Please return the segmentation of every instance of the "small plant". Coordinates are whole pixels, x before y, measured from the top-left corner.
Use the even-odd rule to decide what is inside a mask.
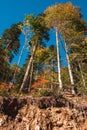
[[[47,89],[43,89],[39,90],[39,92],[40,96],[50,96],[51,95],[51,91],[50,93]]]
[[[45,88],[42,89],[40,88],[37,93],[34,93],[33,96],[36,97],[49,96],[51,96],[51,92],[49,91]]]
[[[3,97],[8,95],[8,91],[6,90],[0,90],[0,96],[4,96]]]

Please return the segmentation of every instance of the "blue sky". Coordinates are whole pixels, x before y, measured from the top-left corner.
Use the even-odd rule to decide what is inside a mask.
[[[0,0],[0,38],[4,30],[8,28],[13,24],[18,23],[18,22],[23,21],[24,15],[25,14],[34,14],[35,16],[43,12],[47,7],[56,3],[64,3],[68,1],[69,0]],[[71,0],[71,2],[75,5],[76,5],[80,6],[82,14],[83,14],[85,20],[87,20],[87,0]],[[54,43],[55,39],[55,37],[52,37],[49,43],[50,45],[50,43]],[[21,39],[21,43],[22,45],[24,41],[24,37],[22,35]],[[18,59],[18,54],[13,61],[14,62],[16,62]],[[23,63],[24,59],[24,58],[26,55],[26,53],[23,57],[22,62],[21,60],[21,64]],[[54,35],[54,32],[52,32],[51,36]]]

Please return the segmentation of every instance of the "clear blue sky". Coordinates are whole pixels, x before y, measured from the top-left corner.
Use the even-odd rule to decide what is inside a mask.
[[[69,0],[0,0],[0,38],[1,36],[3,31],[8,28],[13,24],[17,23],[21,21],[23,21],[24,15],[25,14],[32,14],[37,15],[43,12],[47,7],[56,3],[64,3],[68,1]],[[82,14],[83,14],[85,20],[87,20],[87,0],[71,0],[71,2],[75,5],[76,5],[80,6]],[[54,38],[52,37],[49,43],[53,43],[54,41],[55,36]],[[17,55],[13,61],[14,62],[18,60],[18,56]],[[24,38],[21,38],[21,44],[23,44],[24,40],[23,42]],[[20,62],[23,63],[24,57],[23,60]],[[25,55],[24,58],[26,55],[25,53]]]

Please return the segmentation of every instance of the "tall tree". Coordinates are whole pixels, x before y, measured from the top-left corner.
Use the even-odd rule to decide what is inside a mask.
[[[69,57],[68,53],[68,49],[66,45],[66,41],[65,43],[65,47],[66,53],[66,57],[68,64],[68,68],[70,80],[72,87],[72,94],[75,94],[74,87],[74,80],[71,67]]]
[[[19,37],[21,33],[21,28],[20,30],[19,25],[22,23],[17,23],[19,24],[13,24],[10,28],[5,30],[3,33],[2,37],[3,41],[3,47],[7,50],[8,54],[9,61],[11,61],[13,58],[15,53],[16,55],[18,51],[20,46],[20,42]]]
[[[80,62],[79,57],[80,59],[81,52],[82,54],[81,49],[82,51],[81,47],[80,49],[81,43],[82,45],[87,32],[86,23],[83,19],[82,15],[79,9],[79,8],[76,7],[75,9],[77,13],[75,14],[77,15],[73,15],[71,23],[70,22],[69,27],[68,29],[65,25],[66,30],[63,29],[64,36],[63,38],[65,39],[66,53],[67,51],[66,56],[67,57],[69,61],[68,64],[68,68],[70,68],[69,71],[70,78],[71,84],[72,86],[74,85],[74,81],[75,79],[73,75],[71,74],[74,74],[71,69],[72,65],[70,65],[70,61],[71,61],[69,58],[73,59],[72,58],[71,56],[69,57],[70,54],[72,54],[72,52],[74,52],[73,54],[73,58],[74,56],[76,60],[76,54],[77,56],[77,60],[78,58],[77,62],[79,60],[79,62]],[[82,81],[84,82],[83,76],[84,77],[82,74],[84,74],[82,73],[79,74],[82,75],[82,79],[83,79]],[[79,63],[79,68],[81,68],[80,63]],[[72,88],[72,92],[73,91],[73,87]],[[76,62],[74,61],[73,61],[74,63]],[[86,84],[84,83],[83,83],[84,85]],[[76,63],[78,64],[78,62]],[[82,72],[81,70],[80,72]],[[75,67],[74,68],[75,70]]]
[[[58,37],[60,30],[60,22],[58,16],[59,14],[57,12],[57,5],[53,5],[55,6],[52,6],[46,9],[45,13],[45,17],[46,23],[49,28],[53,28],[55,30],[56,34],[56,42],[57,50],[57,54],[58,68],[58,76],[59,86],[60,90],[62,87],[62,83],[60,69],[60,64],[59,51],[59,42]]]
[[[30,27],[31,25],[32,30],[34,33],[34,34],[31,40],[32,47],[32,51],[31,56],[29,60],[25,75],[21,86],[19,92],[21,92],[25,85],[29,74],[30,72],[31,66],[36,52],[38,45],[40,45],[42,43],[43,39],[48,40],[48,33],[47,32],[48,30],[45,26],[44,17],[41,15],[40,15],[37,17],[35,19],[33,15],[29,15],[31,16],[27,16],[26,19],[27,22]]]

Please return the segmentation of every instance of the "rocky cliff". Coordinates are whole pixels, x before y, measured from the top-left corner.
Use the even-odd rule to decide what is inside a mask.
[[[86,100],[77,100],[77,99],[73,101],[73,100],[62,97],[41,97],[37,98],[31,97],[18,97],[20,98],[12,97],[6,97],[2,98],[1,96],[0,101],[0,130],[87,130],[87,109]],[[82,102],[79,102],[80,101]]]

